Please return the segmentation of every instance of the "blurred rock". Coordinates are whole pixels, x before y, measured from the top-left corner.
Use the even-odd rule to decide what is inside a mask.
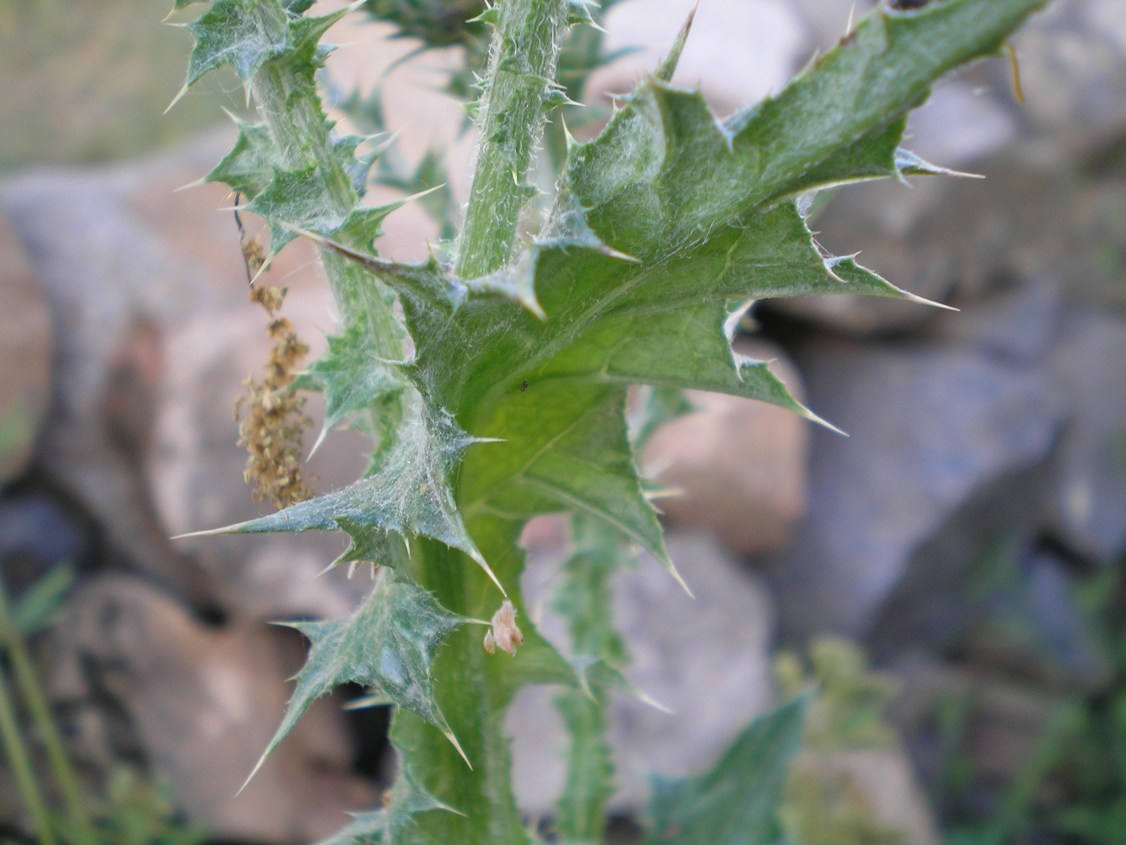
[[[810,56],[814,50],[824,51],[836,43],[845,35],[850,21],[855,22],[870,9],[876,0],[791,0],[791,4],[800,15],[811,36],[808,46]]]
[[[46,298],[17,234],[8,218],[0,210],[0,290],[3,294],[3,307],[0,311],[0,487],[19,475],[26,469],[45,416],[51,392],[53,343],[52,328]]]
[[[339,579],[312,579],[343,548],[342,540],[325,537],[255,543],[242,537],[170,542],[168,536],[230,523],[259,514],[242,479],[243,458],[231,412],[243,379],[266,364],[266,314],[246,301],[246,277],[236,229],[224,188],[215,184],[172,193],[209,170],[231,143],[229,129],[148,160],[108,169],[31,172],[3,186],[0,195],[44,285],[59,339],[54,404],[41,440],[44,470],[100,521],[119,565],[146,570],[200,607],[216,606],[258,618],[347,612],[361,588]],[[262,282],[293,287],[285,311],[317,355],[332,324],[331,298],[308,245],[297,241],[281,253]],[[353,481],[363,466],[359,442],[346,436],[330,438],[314,466],[320,489]],[[254,549],[250,567],[243,559]]]
[[[972,502],[974,512],[987,514],[1019,487],[997,483],[1045,462],[1063,416],[1053,385],[1038,372],[997,362],[977,352],[919,345],[901,347],[859,346],[840,341],[814,340],[799,351],[798,362],[806,376],[812,408],[851,435],[848,440],[820,430],[814,433],[811,463],[809,515],[792,546],[774,559],[770,574],[781,603],[783,629],[803,635],[826,631],[857,637],[870,632],[875,615],[910,570],[915,554],[929,543],[937,550],[959,540],[952,532],[952,518]]]
[[[303,649],[291,633],[254,623],[240,623],[214,630],[195,623],[183,606],[138,579],[110,574],[87,584],[72,599],[69,615],[53,633],[52,697],[70,715],[75,756],[83,770],[97,779],[115,759],[133,759],[149,764],[155,776],[167,779],[189,822],[203,825],[214,839],[288,844],[318,840],[347,824],[346,811],[372,806],[376,799],[374,788],[351,773],[349,745],[338,704],[332,698],[315,702],[293,731],[240,795],[235,794],[263,752],[283,714],[289,689],[286,679],[298,667]]]
[[[937,543],[915,555],[910,571],[883,609],[870,637],[874,654],[891,659],[906,652],[955,653],[965,662],[1047,689],[1093,692],[1103,687],[1114,670],[1092,615],[1079,601],[1077,585],[1065,562],[1044,548],[1033,547],[1027,515],[1039,513],[1030,498],[1011,494],[996,507],[1004,516],[985,521],[979,511],[973,519],[978,527],[992,522],[988,530],[974,532],[970,527],[954,525],[952,543]],[[1026,488],[1040,491],[1047,486],[1042,472],[1039,478],[1027,478]],[[1020,533],[1022,510],[1025,536]]]
[[[1068,694],[1009,680],[999,674],[912,657],[896,667],[902,692],[888,713],[907,742],[922,778],[932,789],[949,788],[948,777],[953,767],[967,774],[969,783],[963,786],[966,796],[958,796],[974,805],[968,809],[979,817],[992,818],[1000,809],[1000,802],[1031,764],[1052,717],[1058,714]]]
[[[1063,393],[1070,420],[1061,441],[1058,484],[1049,515],[1050,526],[1067,547],[1082,555],[1109,563],[1126,549],[1126,321],[1113,313],[1077,311],[1069,316],[1049,372]]]
[[[4,586],[12,595],[18,595],[56,565],[65,564],[78,569],[89,563],[95,551],[95,528],[85,516],[48,491],[32,489],[9,492],[0,498],[0,569]]]
[[[1119,0],[1066,0],[1048,5],[1047,9],[1032,19],[1029,26],[1014,39],[1020,60],[1020,69],[1026,98],[1022,111],[1032,133],[1049,134],[1074,151],[1090,148],[1126,128],[1126,30]],[[1005,70],[997,67],[995,73],[1005,76]]]
[[[925,159],[941,166],[955,169],[969,166],[1005,148],[1018,137],[1020,127],[1013,108],[1011,92],[1005,88],[988,90],[978,84],[981,74],[963,71],[958,77],[935,86],[931,98],[920,108],[911,114],[904,146]]]
[[[660,565],[646,556],[634,570],[623,572],[616,581],[615,621],[633,658],[626,675],[644,692],[674,712],[670,715],[633,698],[615,696],[610,707],[611,733],[619,791],[612,804],[618,810],[638,810],[648,794],[646,774],[655,771],[667,776],[684,776],[713,764],[739,730],[774,702],[770,649],[774,624],[773,604],[760,579],[726,554],[708,535],[672,533],[667,537],[670,554],[696,597],[691,599]],[[551,700],[558,691],[541,688],[524,688],[506,722],[514,738],[514,778],[521,805],[533,814],[549,812],[563,782],[565,735]],[[524,587],[531,607],[547,606],[550,576],[533,568]],[[546,608],[539,626],[555,643],[567,641],[559,619]]]
[[[674,523],[711,527],[728,547],[745,555],[777,551],[784,546],[805,509],[809,423],[795,414],[772,405],[731,396],[692,391],[688,398],[701,410],[671,422],[656,433],[642,457],[646,475],[680,493],[659,500],[658,505]],[[804,393],[797,370],[780,349],[760,341],[738,343],[739,354],[771,362],[771,372],[783,381],[800,402]]]
[[[700,87],[720,114],[754,103],[782,87],[809,57],[807,31],[801,16],[785,0],[744,0],[740,3],[700,4],[674,79],[677,84]],[[596,74],[589,87],[590,99],[601,99],[605,93],[627,93],[641,74],[652,73],[669,50],[694,5],[686,0],[648,0],[644,3],[623,3],[614,7],[606,16],[607,50],[634,49],[629,55]]]
[[[960,313],[931,323],[932,335],[953,347],[974,349],[1000,362],[1021,366],[1032,366],[1045,359],[1058,340],[1063,316],[1063,305],[1060,285],[1053,280],[1043,279],[1011,284],[968,306]]]
[[[161,324],[191,306],[223,298],[213,280],[215,245],[226,242],[213,228],[207,241],[193,241],[183,230],[170,200],[172,189],[204,174],[221,149],[214,139],[169,156],[112,169],[30,172],[4,185],[0,197],[46,291],[56,338],[56,370],[52,412],[41,439],[42,468],[102,522],[109,539],[131,565],[147,569],[199,603],[209,602],[211,589],[201,574],[176,556],[153,510],[141,466],[150,434],[149,425],[163,366],[159,341]],[[212,219],[221,194],[180,194],[204,220]],[[233,262],[238,260],[238,241],[228,232]]]
[[[1080,280],[1091,262],[1076,245],[1091,240],[1080,220],[1072,221],[1062,209],[1075,190],[1071,163],[1051,147],[1029,143],[972,163],[968,169],[988,175],[985,181],[938,177],[912,178],[910,189],[892,180],[847,187],[837,192],[811,222],[819,242],[836,255],[861,251],[860,262],[899,286],[925,298],[961,307],[991,293],[1009,278]],[[930,321],[948,321],[949,315],[902,300],[841,296],[828,296],[764,302],[765,311],[781,312],[857,336],[911,332]]]

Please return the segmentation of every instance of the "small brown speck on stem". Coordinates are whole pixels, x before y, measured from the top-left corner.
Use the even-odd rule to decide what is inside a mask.
[[[498,648],[510,655],[515,656],[517,646],[524,642],[523,636],[515,621],[516,609],[510,600],[505,600],[492,618],[490,630],[486,633],[483,644],[486,651],[491,654]]]

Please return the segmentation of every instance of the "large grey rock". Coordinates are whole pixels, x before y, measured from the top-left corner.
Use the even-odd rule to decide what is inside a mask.
[[[1046,466],[1039,473],[1027,474],[1004,485],[1005,496],[995,498],[990,508],[970,507],[945,526],[941,535],[914,555],[910,569],[880,612],[869,639],[874,656],[894,660],[905,653],[956,652],[966,663],[1048,688],[1093,692],[1103,687],[1113,672],[1113,663],[1089,610],[1081,605],[1076,580],[1065,562],[1036,544],[1038,504],[1035,500],[1049,487]]]
[[[1048,372],[1062,392],[1071,418],[1061,441],[1058,481],[1048,516],[1052,530],[1075,552],[1107,563],[1126,549],[1126,321],[1113,313],[1098,311],[1076,311],[1068,317]]]
[[[349,821],[345,811],[372,806],[376,798],[373,787],[350,772],[351,753],[338,702],[330,698],[316,702],[241,794],[236,794],[279,725],[291,687],[285,680],[298,668],[303,649],[293,635],[255,622],[210,629],[193,620],[182,605],[141,581],[127,576],[109,575],[87,584],[73,597],[65,620],[52,632],[53,652],[51,691],[56,703],[70,715],[75,758],[82,769],[103,777],[116,759],[143,760],[157,777],[165,778],[189,821],[206,827],[212,836],[226,840],[287,844],[313,841],[334,832]]]
[[[805,634],[827,631],[859,636],[870,631],[874,616],[909,571],[915,554],[929,543],[956,543],[958,538],[948,531],[953,516],[971,501],[987,513],[1006,493],[993,485],[1046,461],[1063,415],[1051,383],[1033,370],[1004,363],[974,352],[919,345],[902,348],[868,346],[863,348],[841,341],[815,341],[799,352],[798,362],[806,376],[812,407],[852,435],[847,439],[815,431],[811,463],[809,515],[792,546],[773,562],[772,576],[780,601],[784,629]]]
[[[710,527],[730,549],[749,555],[781,550],[804,511],[810,423],[793,413],[768,404],[726,395],[690,392],[689,399],[699,410],[663,426],[646,447],[642,463],[644,473],[676,492],[658,502],[659,507],[674,523]],[[738,353],[771,362],[771,371],[783,381],[800,402],[804,395],[797,370],[778,347],[760,341],[739,343]]]
[[[4,307],[0,309],[0,486],[14,478],[26,469],[46,413],[51,391],[53,339],[46,297],[10,221],[0,211],[0,290]]]
[[[1126,126],[1126,33],[1120,3],[1115,0],[1066,0],[1050,5],[1013,39],[1018,52],[1026,99],[1021,112],[1033,132],[1046,133],[1074,150],[1090,149],[1121,133]],[[1003,78],[1006,70],[999,68],[995,71]]]
[[[1045,278],[1010,284],[974,302],[957,315],[934,321],[928,328],[932,330],[929,336],[953,347],[973,350],[999,362],[1021,367],[1034,367],[1044,361],[1060,340],[1065,312],[1061,286],[1056,280]]]
[[[28,173],[4,185],[0,197],[46,291],[56,341],[53,410],[43,432],[40,451],[43,468],[102,522],[109,540],[131,565],[146,568],[202,604],[209,601],[211,590],[202,573],[177,558],[150,502],[142,466],[163,365],[160,355],[160,325],[202,303],[230,302],[238,296],[214,284],[214,258],[226,244],[236,262],[239,252],[228,222],[220,227],[215,209],[222,199],[211,193],[187,199],[212,227],[199,241],[183,230],[172,207],[171,190],[204,174],[222,147],[213,142],[195,144],[190,151],[114,169],[83,171],[50,170]]]
[[[675,533],[668,537],[669,552],[695,596],[693,600],[653,559],[643,559],[636,569],[625,571],[616,579],[615,621],[633,658],[626,673],[638,688],[669,709],[671,714],[628,696],[615,696],[610,709],[610,732],[619,791],[612,806],[633,812],[641,807],[647,793],[647,772],[681,777],[714,763],[738,731],[773,703],[770,646],[775,622],[772,602],[760,578],[739,565],[707,535]],[[526,687],[510,712],[507,725],[514,737],[515,783],[522,805],[534,814],[550,812],[565,775],[561,755],[565,745],[565,735],[551,699],[558,691]],[[545,607],[549,601],[553,567],[540,561],[531,567],[524,586],[531,607]],[[567,641],[558,618],[545,608],[540,628],[555,642]]]
[[[987,174],[986,180],[927,177],[913,179],[911,189],[893,180],[848,187],[836,192],[812,222],[818,241],[835,254],[861,253],[859,261],[897,285],[927,299],[960,307],[993,293],[1010,278],[1070,280],[1083,277],[1090,262],[1074,244],[1090,241],[1088,222],[1061,220],[1060,206],[1076,195],[1069,173],[1073,166],[1058,150],[1048,145],[1028,143],[977,161],[970,169]],[[930,322],[948,320],[948,315],[904,301],[845,296],[830,296],[764,302],[767,312],[779,311],[858,336],[913,331]]]

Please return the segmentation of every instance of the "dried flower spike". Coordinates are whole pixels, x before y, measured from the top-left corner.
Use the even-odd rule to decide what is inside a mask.
[[[290,322],[277,314],[287,292],[285,288],[259,287],[251,289],[249,299],[265,308],[270,318],[267,331],[272,344],[265,378],[261,381],[249,375],[243,382],[244,393],[235,404],[234,415],[239,422],[239,445],[246,446],[248,457],[243,478],[255,488],[252,495],[255,501],[269,500],[279,508],[311,498],[314,492],[305,479],[300,460],[304,429],[312,422],[304,413],[305,398],[294,391],[292,385],[297,370],[308,351],[308,347],[297,336]],[[242,413],[245,405],[247,412],[244,418]]]

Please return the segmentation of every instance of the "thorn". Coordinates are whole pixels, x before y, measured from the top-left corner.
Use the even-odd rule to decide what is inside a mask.
[[[596,249],[600,253],[608,257],[617,259],[632,263],[638,264],[642,263],[640,259],[615,249],[609,246],[604,243],[600,243]]]
[[[643,703],[659,711],[668,715],[676,715],[676,712],[672,709],[641,689],[634,687],[634,693],[636,698]]]
[[[162,114],[166,115],[183,97],[187,92],[190,84],[186,82],[177,93],[169,104],[165,109]]]
[[[657,79],[666,82],[670,81],[675,72],[692,27],[701,0],[696,0],[694,5],[676,38],[668,55],[658,66],[654,74]]]
[[[473,770],[473,767],[453,732],[446,724],[440,729],[443,734],[452,745],[470,770]]]
[[[322,426],[321,431],[306,457],[306,461],[310,460],[316,453],[325,440],[329,430],[327,426]]]
[[[566,123],[565,117],[560,117],[560,123],[564,134],[566,147],[568,152],[579,143],[574,137]]]
[[[847,438],[850,436],[843,430],[817,415],[804,406],[799,404],[799,415],[809,421],[822,426],[832,432]]]
[[[483,570],[505,598],[508,599],[508,594],[500,582],[496,575],[483,556],[474,546],[472,551],[469,555]]]
[[[1009,56],[1012,82],[1012,90],[1015,102],[1020,105],[1024,105],[1025,99],[1021,82],[1021,78],[1018,58],[1015,50],[1012,46],[1011,42],[1006,41],[1004,47]]]
[[[203,186],[209,183],[204,176],[173,189],[172,192],[175,193]]]
[[[263,753],[250,773],[234,795],[238,797],[245,789],[264,763],[267,757],[270,753],[271,749],[267,747],[267,750]]]
[[[658,559],[664,565],[666,569],[689,597],[695,599],[695,595],[686,583],[668,554],[666,550],[662,549],[662,555]]]
[[[188,539],[188,538],[212,536],[220,536],[225,534],[234,533],[242,523],[239,523],[219,528],[202,530],[184,533],[170,537],[170,540]]]

